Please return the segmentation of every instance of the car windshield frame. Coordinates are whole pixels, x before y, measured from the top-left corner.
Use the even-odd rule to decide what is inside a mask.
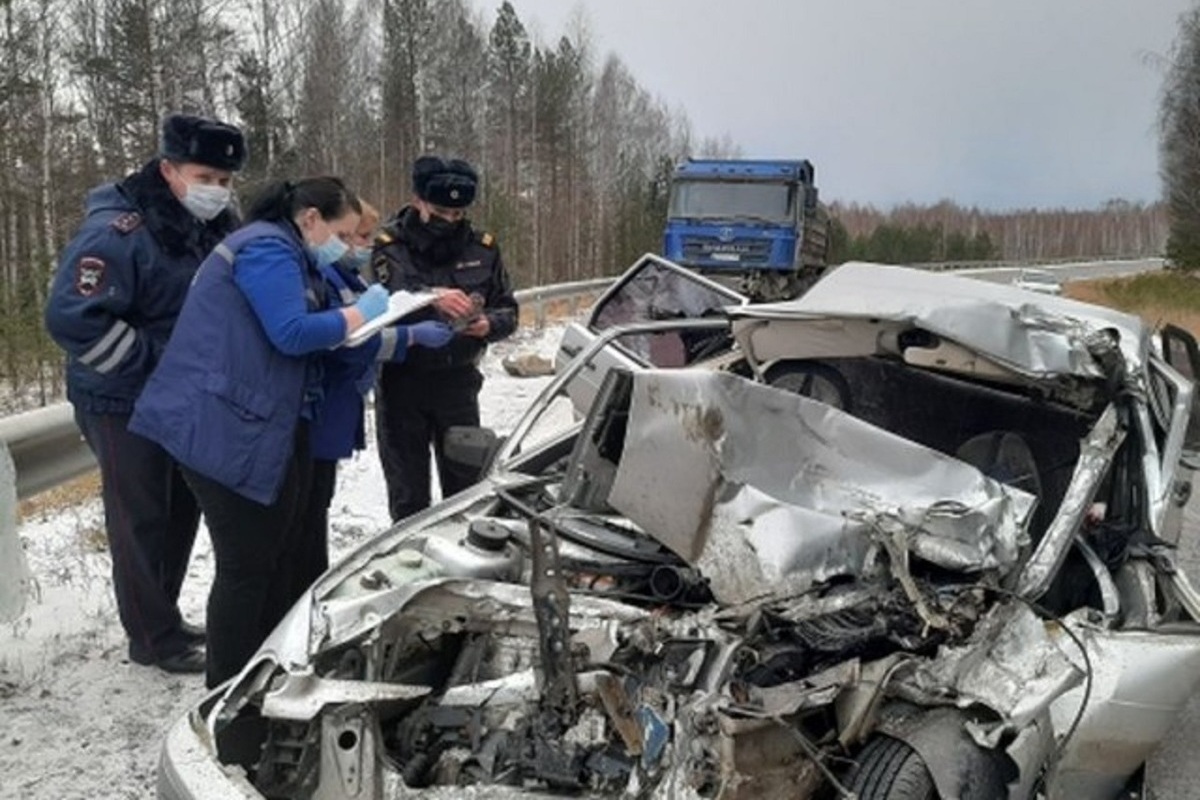
[[[697,319],[678,319],[628,324],[613,327],[598,333],[596,338],[547,384],[527,409],[497,452],[493,463],[499,472],[518,471],[517,466],[533,453],[543,450],[560,440],[562,436],[548,437],[526,447],[528,438],[541,419],[551,407],[556,397],[570,398],[566,388],[585,369],[592,367],[592,359],[616,340],[625,336],[684,330],[705,331],[731,331],[731,322],[726,316]],[[583,422],[580,418],[562,429],[564,436],[577,430]]]

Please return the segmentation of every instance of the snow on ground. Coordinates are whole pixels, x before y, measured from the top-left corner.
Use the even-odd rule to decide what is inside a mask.
[[[112,595],[109,557],[104,547],[102,510],[98,498],[68,509],[59,509],[22,522],[20,534],[37,590],[18,621],[0,627],[0,800],[102,800],[153,797],[159,748],[164,730],[204,693],[202,676],[175,676],[129,662]],[[368,450],[342,464],[331,512],[330,551],[334,560],[389,524],[385,491],[368,414]],[[509,430],[549,378],[510,378],[499,365],[505,354],[533,351],[552,358],[563,328],[550,327],[540,331],[520,330],[512,339],[493,346],[483,366],[486,377],[481,397],[482,423],[501,432]],[[201,623],[213,567],[207,532],[200,530],[180,604],[185,617]]]

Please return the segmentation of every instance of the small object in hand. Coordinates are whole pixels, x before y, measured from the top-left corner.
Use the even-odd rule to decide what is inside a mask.
[[[451,326],[455,332],[460,332],[470,327],[477,320],[482,316],[484,307],[484,298],[480,294],[472,292],[468,296],[472,304],[472,308],[471,312],[450,322]]]

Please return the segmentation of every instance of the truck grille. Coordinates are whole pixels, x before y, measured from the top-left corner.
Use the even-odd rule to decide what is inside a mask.
[[[683,240],[683,258],[685,262],[698,261],[724,263],[732,265],[765,265],[770,261],[771,241],[763,239],[739,238],[727,242],[723,242],[714,237],[686,236]]]

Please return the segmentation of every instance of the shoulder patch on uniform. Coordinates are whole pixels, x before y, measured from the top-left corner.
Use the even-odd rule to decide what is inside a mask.
[[[495,237],[489,232],[483,232],[480,237],[480,242],[483,246],[488,247],[492,247],[495,242]]]
[[[372,268],[376,281],[386,286],[390,278],[390,274],[389,259],[384,255],[377,255],[372,262]]]
[[[138,228],[142,222],[142,217],[140,213],[131,211],[123,213],[118,216],[110,223],[111,227],[123,234],[127,234]]]
[[[106,269],[106,262],[96,257],[86,256],[79,259],[76,265],[74,286],[78,294],[85,297],[90,297],[98,293],[104,285]]]

